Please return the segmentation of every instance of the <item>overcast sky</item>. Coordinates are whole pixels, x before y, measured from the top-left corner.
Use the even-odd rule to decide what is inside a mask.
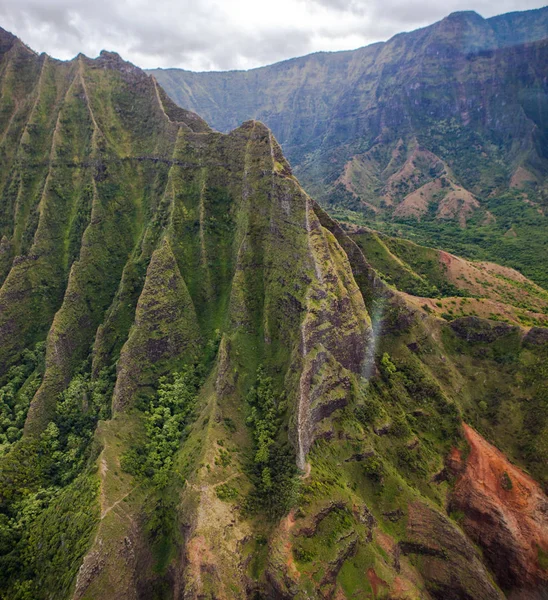
[[[535,0],[361,0],[278,0],[266,2],[259,0],[0,0],[0,26],[14,33],[36,51],[44,51],[57,58],[68,59],[81,52],[91,57],[97,56],[101,49],[115,50],[124,58],[144,68],[161,67],[178,67],[194,70],[217,70],[249,68],[320,50],[352,49],[377,41],[387,39],[398,32],[412,30],[431,23],[456,10],[474,10],[485,17],[511,11],[542,7],[547,1]]]

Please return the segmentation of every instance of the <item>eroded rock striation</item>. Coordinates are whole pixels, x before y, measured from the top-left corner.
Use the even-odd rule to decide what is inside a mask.
[[[541,557],[548,552],[548,498],[536,482],[516,466],[511,464],[506,457],[483,438],[472,428],[465,424],[464,429],[470,452],[465,459],[452,464],[459,474],[451,498],[451,507],[463,513],[463,529],[483,550],[485,557],[504,589],[519,588],[521,597],[540,597],[548,591],[548,575]]]

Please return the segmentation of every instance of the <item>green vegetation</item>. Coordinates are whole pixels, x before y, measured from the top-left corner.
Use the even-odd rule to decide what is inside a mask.
[[[0,389],[0,454],[7,452],[13,443],[20,439],[30,402],[40,384],[44,369],[44,361],[45,343],[38,343],[33,351],[26,350],[22,353],[20,361],[17,365],[12,366],[4,378],[6,382]]]
[[[494,442],[510,456],[525,466],[542,485],[546,482],[545,466],[548,455],[546,443],[547,428],[548,390],[546,385],[548,352],[548,345],[542,344],[532,346],[521,340],[519,331],[499,334],[496,340],[488,342],[488,329],[481,330],[482,323],[489,326],[487,321],[480,321],[472,326],[478,337],[473,341],[465,341],[466,332],[457,337],[447,330],[444,335],[444,346],[451,359],[468,382],[465,388],[461,391],[459,401],[463,411],[464,420],[475,427],[489,440]],[[473,385],[474,377],[481,378],[482,383]]]
[[[484,208],[495,216],[494,220],[485,220],[485,213],[480,211],[467,222],[466,228],[460,227],[458,223],[438,220],[434,217],[424,218],[419,221],[407,219],[392,219],[382,216],[372,218],[352,211],[339,210],[335,207],[331,212],[339,219],[361,225],[367,226],[396,238],[405,238],[394,242],[393,251],[398,252],[398,244],[405,245],[406,251],[402,255],[409,264],[413,264],[413,256],[408,253],[413,247],[405,242],[410,239],[417,244],[417,252],[426,253],[420,246],[439,248],[463,257],[475,260],[487,260],[514,268],[544,288],[548,288],[547,270],[542,258],[546,253],[548,245],[548,233],[547,218],[543,213],[539,214],[539,208],[525,202],[522,193],[513,191],[489,198],[485,202]],[[422,284],[404,284],[404,289],[417,295],[431,296],[432,292]],[[529,192],[528,196],[535,199],[537,205],[543,211],[544,201],[541,196]],[[443,287],[439,290],[442,295],[462,295],[449,287]],[[371,254],[371,259],[374,264],[377,260],[375,254]],[[416,263],[418,273],[422,273],[421,265]],[[514,235],[507,235],[510,230]]]
[[[18,600],[33,600],[50,596],[63,597],[70,588],[90,542],[91,536],[98,519],[97,497],[98,493],[98,482],[95,474],[89,473],[80,476],[63,490],[53,488],[41,489],[27,496],[18,504],[14,506],[12,516],[0,514],[0,587],[7,598]]]
[[[265,513],[271,518],[276,518],[286,513],[296,501],[298,484],[294,452],[287,443],[280,440],[281,419],[286,410],[286,404],[282,397],[275,395],[272,378],[267,376],[263,367],[258,367],[256,380],[247,397],[249,412],[247,423],[251,429],[254,442],[254,454],[251,466],[251,475],[255,487],[249,498],[248,507],[253,512],[260,511]]]
[[[238,498],[239,494],[238,490],[234,487],[227,483],[220,485],[216,487],[216,494],[219,499],[223,501],[232,501]]]
[[[32,488],[13,489],[11,495],[4,493],[4,502],[0,514],[0,589],[9,590],[6,597],[23,600],[46,598],[45,594],[62,595],[69,589],[89,543],[98,518],[98,482],[93,463],[98,451],[91,443],[98,419],[108,417],[113,381],[106,371],[94,380],[85,372],[75,376],[65,391],[58,396],[55,418],[48,424],[40,438],[30,446],[32,454],[28,459],[30,469],[39,474],[39,478]],[[42,358],[43,348],[39,346],[35,353],[24,353],[25,363],[29,370]],[[28,442],[24,437],[19,446],[14,447],[12,453],[21,453]],[[18,372],[12,368],[9,373]]]
[[[385,352],[382,356],[380,363],[381,371],[384,376],[388,379],[397,372],[397,368],[391,360],[389,354]]]
[[[498,186],[489,185],[472,178],[471,182],[482,205],[467,218],[466,227],[452,219],[440,219],[436,211],[430,211],[419,218],[392,214],[389,210],[374,214],[358,210],[356,201],[345,206],[332,201],[330,210],[338,219],[358,225],[364,225],[394,237],[412,240],[417,244],[440,248],[468,258],[494,261],[517,269],[537,283],[546,287],[547,283],[544,266],[537,258],[544,254],[548,241],[546,234],[545,197],[541,191],[533,186],[524,190],[508,189],[507,182],[499,179]],[[399,274],[399,279],[410,292],[419,295],[432,295],[420,280],[407,277],[408,281]],[[383,273],[383,254],[378,242],[371,252],[371,261],[377,263]],[[475,159],[472,152],[465,148],[461,151],[466,157],[463,162],[473,163]],[[407,244],[410,259],[413,259],[412,245]],[[439,290],[445,295],[455,295],[449,290]],[[437,208],[435,201],[430,207]],[[425,252],[416,246],[418,252]],[[419,266],[417,273],[422,272]],[[406,252],[404,260],[409,256]]]
[[[467,296],[467,292],[448,282],[446,273],[440,264],[439,253],[435,250],[414,244],[399,238],[392,238],[373,231],[364,230],[352,236],[364,253],[370,263],[384,280],[398,289],[417,296],[430,297]]]
[[[197,394],[203,382],[203,376],[198,366],[186,366],[179,372],[160,378],[158,391],[146,410],[144,414],[144,420],[146,435],[146,441],[143,446],[134,447],[123,456],[121,463],[123,469],[129,473],[150,480],[157,487],[161,489],[168,485],[173,467],[173,456],[180,447],[185,428],[191,420],[196,401]]]
[[[368,478],[374,482],[378,484],[382,483],[383,476],[385,473],[385,469],[382,461],[378,456],[373,456],[366,459],[363,464],[364,471]]]
[[[405,33],[379,47],[375,45],[352,52],[308,56],[247,72],[193,73],[176,69],[150,71],[179,105],[194,110],[220,131],[228,131],[250,118],[263,120],[284,143],[284,148],[304,188],[337,218],[455,253],[468,258],[490,260],[514,267],[545,288],[548,284],[546,256],[548,247],[544,161],[546,149],[546,100],[541,76],[544,57],[545,15],[531,11],[516,18],[509,15],[498,17],[499,31],[494,19],[482,20],[459,15],[454,18],[467,43],[455,41],[444,20],[419,31]],[[453,102],[462,93],[455,81],[469,90],[480,90],[486,73],[492,73],[498,84],[496,93],[466,96],[466,101],[474,101],[478,110],[473,112]],[[453,207],[439,208],[450,189],[458,189],[457,198],[467,198],[463,188],[479,200],[480,206],[468,212],[457,199]],[[430,282],[406,273],[406,288],[415,295],[429,296],[435,293]],[[428,49],[437,42],[453,50],[432,60]],[[377,243],[371,262],[383,263],[388,249]],[[397,212],[398,205],[412,192],[416,195],[410,211]],[[377,137],[389,119],[391,124],[389,135]],[[498,42],[502,47],[487,54],[482,50]],[[517,123],[514,116],[519,113],[525,117]],[[466,65],[466,76],[456,70]],[[442,295],[455,295],[439,288]],[[302,101],[292,101],[297,92]],[[361,85],[365,77],[372,85]],[[406,81],[405,93],[400,82]]]
[[[513,484],[511,479],[507,472],[506,471],[502,473],[501,481],[501,485],[504,490],[509,491],[513,489]]]
[[[107,419],[110,415],[110,402],[113,386],[112,373],[105,369],[97,378],[91,378],[89,374],[79,374],[74,377],[65,391],[60,394],[57,401],[55,418],[49,422],[41,436],[41,452],[49,466],[45,471],[46,477],[57,486],[67,485],[83,470],[90,457],[91,442],[99,419]]]

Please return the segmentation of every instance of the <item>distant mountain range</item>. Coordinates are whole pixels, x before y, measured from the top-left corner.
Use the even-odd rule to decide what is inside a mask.
[[[149,70],[177,104],[198,113],[219,131],[228,131],[247,118],[261,119],[273,130],[306,190],[338,217],[441,246],[473,257],[495,259],[517,267],[544,285],[548,284],[548,263],[539,264],[538,254],[548,255],[548,179],[548,7],[485,19],[474,12],[458,12],[424,29],[397,35],[388,41],[347,52],[319,53],[248,71],[194,73],[178,69]]]

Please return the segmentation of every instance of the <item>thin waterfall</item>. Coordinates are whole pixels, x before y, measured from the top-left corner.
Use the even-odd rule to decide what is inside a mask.
[[[375,366],[375,355],[377,350],[380,334],[382,319],[385,307],[385,300],[382,298],[378,298],[375,303],[371,316],[371,329],[366,344],[366,350],[362,370],[362,377],[368,382],[374,372]]]

